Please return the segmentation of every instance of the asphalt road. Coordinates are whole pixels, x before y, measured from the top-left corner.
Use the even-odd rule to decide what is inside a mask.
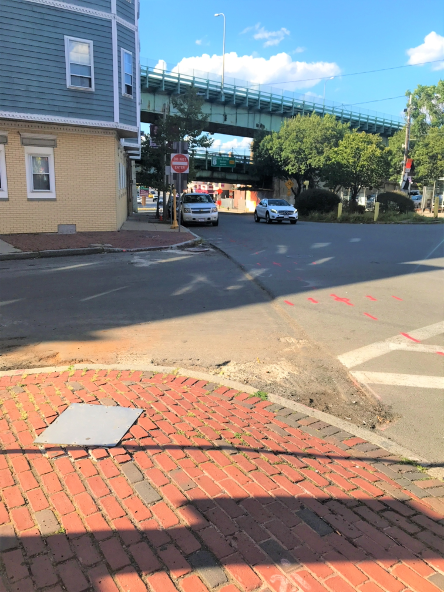
[[[340,359],[357,379],[365,384],[386,404],[391,405],[398,419],[385,428],[385,434],[434,462],[444,462],[444,434],[442,430],[444,411],[444,225],[353,225],[298,222],[296,226],[285,224],[255,224],[251,215],[221,214],[219,228],[197,227],[192,230],[212,242],[242,266],[306,331],[308,335]]]

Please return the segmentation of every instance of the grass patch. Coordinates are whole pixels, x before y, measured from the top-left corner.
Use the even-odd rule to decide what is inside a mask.
[[[264,391],[258,391],[248,398],[257,397],[264,401],[268,400],[268,393]]]
[[[336,223],[363,224],[374,224],[374,213],[369,211],[362,214],[344,212],[339,220],[337,217],[337,211],[327,213],[313,212],[304,216],[300,215],[299,218],[302,221]],[[420,223],[429,224],[444,223],[444,218],[436,218],[423,216],[415,212],[411,212],[402,214],[395,212],[380,213],[376,224],[408,223],[415,224]]]

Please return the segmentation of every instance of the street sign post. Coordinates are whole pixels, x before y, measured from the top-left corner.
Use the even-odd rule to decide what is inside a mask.
[[[224,156],[219,156],[215,155],[217,156],[212,156],[212,166],[215,167],[233,167],[236,165],[236,161],[234,157]]]

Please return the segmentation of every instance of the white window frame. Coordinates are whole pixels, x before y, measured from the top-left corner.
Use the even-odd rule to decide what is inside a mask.
[[[65,52],[66,74],[66,82],[67,88],[80,91],[91,92],[95,92],[94,62],[93,47],[93,42],[94,41],[65,35],[64,37],[65,41]],[[91,66],[91,88],[75,86],[71,84],[71,72],[69,56],[69,41],[73,41],[85,43],[90,46]]]
[[[134,97],[134,64],[133,53],[125,49],[121,48],[121,91],[123,96],[133,99]],[[132,80],[132,95],[126,93],[125,82],[125,70],[124,57],[125,53],[131,55],[132,70],[131,74]]]
[[[5,151],[4,144],[0,144],[0,179],[1,183],[0,190],[0,200],[7,200],[8,198],[7,177],[6,166]]]
[[[55,200],[56,198],[55,176],[54,159],[54,149],[50,147],[45,147],[25,146],[24,148],[25,152],[27,185],[27,196],[29,200]],[[50,191],[42,190],[34,190],[33,185],[32,160],[32,156],[44,156],[48,157],[50,185]]]

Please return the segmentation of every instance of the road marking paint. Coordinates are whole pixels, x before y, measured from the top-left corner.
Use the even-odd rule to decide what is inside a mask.
[[[121,287],[114,289],[101,293],[91,296],[84,298],[80,300],[82,302],[97,298],[114,292],[122,290],[128,288],[128,286],[123,286],[125,287]]]
[[[366,295],[365,297],[372,301],[376,301],[377,299],[369,295]]]
[[[328,261],[334,258],[335,257],[326,257],[328,258],[324,258],[311,263],[309,264],[312,265],[319,265]]]
[[[290,269],[289,271],[288,269],[287,272],[291,273]]]
[[[416,339],[410,335],[406,333],[400,333],[400,334],[409,339],[417,343],[421,343],[419,342],[421,341]]]
[[[322,248],[330,245],[332,243],[328,242],[326,243],[314,243],[311,247],[312,249],[317,248]]]
[[[357,366],[370,360],[395,350],[414,351],[429,353],[434,353],[437,346],[412,343],[406,342],[405,337],[400,334],[382,341],[373,343],[338,356],[338,358],[348,369]],[[435,336],[444,333],[444,321],[439,322],[410,332],[410,335],[417,339],[424,340]]]
[[[377,318],[373,316],[368,313],[364,312],[363,314],[370,318],[374,320],[378,320]]]
[[[330,296],[334,298],[336,302],[342,302],[350,306],[354,306],[350,301],[348,298],[342,298],[334,294],[330,294]]]
[[[439,355],[440,355],[444,356],[444,352],[435,352]]]
[[[261,263],[257,263],[258,266],[261,266]]]
[[[22,301],[25,299],[23,298],[19,298],[21,299],[17,299],[6,301],[0,302],[0,306],[4,306],[18,302]]]
[[[310,297],[308,298],[307,298],[310,302],[315,303],[316,303],[317,305],[318,301]]]
[[[273,262],[274,265],[282,267],[280,266],[283,266],[279,263]]]
[[[361,240],[361,238],[353,238],[348,242],[360,242]]]
[[[399,301],[402,301],[402,299],[396,296],[392,295],[392,299],[393,298]]]
[[[295,305],[291,302],[287,300],[284,300],[284,304],[285,303],[288,305],[293,306]]]
[[[55,268],[50,268],[42,270],[42,271],[49,272],[65,270],[69,270],[77,268],[89,266],[96,265],[99,263],[97,262],[92,262],[90,263],[86,263],[73,265]]]
[[[444,377],[436,376],[428,376],[393,373],[387,373],[367,371],[355,371],[350,373],[359,381],[365,383],[398,386],[405,386],[423,388],[444,389]]]

